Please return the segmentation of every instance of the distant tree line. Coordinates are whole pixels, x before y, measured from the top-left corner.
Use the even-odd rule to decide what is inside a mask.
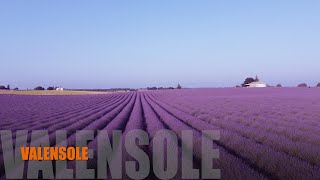
[[[109,89],[69,89],[67,90],[76,91],[92,91],[107,92],[111,92],[126,91],[137,91],[137,89],[127,88],[111,88]]]
[[[307,87],[309,86],[305,83],[302,83],[297,86],[298,87]]]
[[[173,87],[147,87],[147,90],[166,90],[175,89]]]
[[[35,90],[45,90],[45,88],[41,86],[37,86],[37,87],[33,89]]]
[[[0,90],[11,90],[10,85],[5,86],[1,85],[0,86]],[[18,90],[17,86],[16,88],[12,89],[14,90]]]
[[[147,90],[169,90],[176,89],[174,87],[147,87]],[[182,87],[179,83],[176,88],[177,89],[182,89]]]
[[[56,90],[58,87],[53,86],[49,86],[46,90]],[[37,87],[33,89],[35,90],[45,90],[45,88],[41,86],[37,86]]]
[[[305,83],[302,83],[297,86],[298,87],[302,87],[306,88],[307,87],[311,88],[311,86],[309,86]],[[320,87],[320,83],[319,82],[316,86],[316,87]]]
[[[259,81],[259,78],[258,77],[254,78],[253,77],[250,77],[246,78],[242,84],[240,85],[242,86],[237,85],[236,87],[245,87],[249,84],[253,82],[255,82]],[[300,83],[302,84],[298,84],[297,87],[312,87],[310,86],[309,86],[305,83]],[[279,88],[283,86],[280,84],[278,84],[274,87],[279,87]],[[320,83],[319,82],[316,86],[316,87],[320,87]],[[270,85],[269,87],[271,87]]]
[[[10,90],[10,85],[7,85],[7,87],[2,85],[0,85],[0,89],[3,90]]]
[[[0,85],[0,90],[10,90],[10,85],[6,85],[8,86],[6,87],[2,85]],[[37,87],[33,89],[35,90],[45,90],[45,88],[41,86],[37,86]],[[58,87],[56,87],[51,86],[46,89],[48,90],[54,90]],[[17,88],[12,89],[15,90],[19,90],[19,88],[15,87]]]

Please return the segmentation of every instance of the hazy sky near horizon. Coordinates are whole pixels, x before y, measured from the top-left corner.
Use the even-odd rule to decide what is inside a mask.
[[[42,1],[38,0],[22,1],[0,0],[0,84],[23,88],[33,88],[38,85],[46,86],[53,85],[69,88],[96,88],[166,86],[176,86],[177,82],[187,87],[213,87],[234,86],[241,83],[246,77],[258,74],[263,81],[274,85],[279,83],[293,87],[302,81],[315,86],[320,80],[320,1],[314,0],[299,1],[295,0],[243,1],[192,0],[130,1],[86,1],[74,0]]]

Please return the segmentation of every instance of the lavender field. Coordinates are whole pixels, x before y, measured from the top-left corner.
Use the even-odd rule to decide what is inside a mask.
[[[175,132],[181,138],[181,130],[192,130],[194,140],[193,144],[194,168],[201,168],[201,154],[199,149],[201,130],[220,130],[220,140],[214,142],[214,148],[219,149],[220,156],[218,160],[213,161],[213,167],[221,170],[221,179],[320,179],[320,88],[257,88],[252,89],[240,88],[222,88],[220,89],[191,89],[152,91],[89,95],[53,96],[0,95],[0,130],[34,130],[45,129],[49,131],[51,146],[55,145],[55,131],[63,129],[68,131],[68,145],[72,145],[77,130],[112,130],[116,129],[123,130],[124,134],[134,129],[141,129],[147,131],[151,139],[158,130],[169,129]],[[0,177],[4,175],[2,150],[1,148],[0,163]],[[97,134],[94,141],[89,142],[89,148],[95,149]],[[151,156],[152,148],[144,148],[145,152]],[[87,166],[94,168],[95,164],[89,161]],[[149,178],[154,180],[155,176],[151,173]],[[19,137],[15,137],[17,142]],[[179,150],[181,145],[179,140]],[[179,175],[175,178],[179,180]]]

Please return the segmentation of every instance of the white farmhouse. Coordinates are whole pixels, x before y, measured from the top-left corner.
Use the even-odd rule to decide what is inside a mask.
[[[59,91],[63,91],[65,89],[61,87],[57,87],[56,90]]]
[[[267,84],[259,80],[258,76],[256,76],[255,81],[245,85],[247,87],[251,87],[249,88],[253,87],[251,88],[267,87]]]
[[[259,81],[256,81],[248,84],[246,84],[246,87],[250,87],[251,89],[251,87],[256,88],[263,87],[267,87],[267,84],[263,82]]]

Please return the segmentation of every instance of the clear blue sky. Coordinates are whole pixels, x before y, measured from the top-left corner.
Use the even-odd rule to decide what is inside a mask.
[[[129,1],[86,1],[74,0],[44,1],[40,0],[20,1],[5,0],[0,2],[0,84],[11,84],[11,87],[32,88],[38,85],[48,86],[55,85],[70,88],[101,88],[124,87],[174,86],[178,83],[188,87],[212,87],[233,86],[242,82],[246,77],[258,74],[263,81],[272,84],[280,83],[291,86],[304,81],[314,86],[320,79],[320,1],[298,0],[229,1],[220,0],[197,1],[193,0]]]

